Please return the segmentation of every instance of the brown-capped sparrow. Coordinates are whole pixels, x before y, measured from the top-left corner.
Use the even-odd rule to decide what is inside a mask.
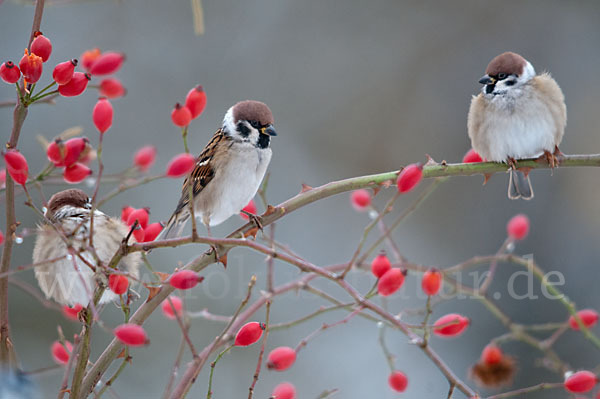
[[[213,136],[198,158],[194,168],[184,181],[181,197],[175,210],[157,240],[180,236],[190,216],[189,202],[191,189],[193,197],[194,214],[207,228],[210,235],[210,227],[220,224],[231,216],[240,212],[255,195],[268,167],[272,154],[270,143],[271,136],[277,136],[273,126],[274,121],[270,108],[262,102],[247,100],[234,105],[226,113],[221,127]]]
[[[80,189],[69,189],[54,194],[48,202],[45,213],[47,221],[39,226],[33,253],[33,263],[47,262],[35,267],[35,275],[41,289],[47,297],[61,304],[70,305],[79,304],[87,306],[99,280],[106,280],[103,273],[95,273],[91,267],[97,267],[96,259],[89,250],[89,241],[90,219],[92,206],[89,197]],[[96,209],[94,213],[92,244],[99,261],[106,265],[121,245],[122,241],[129,233],[129,228],[119,219],[110,217]],[[137,278],[141,256],[138,252],[127,255],[118,263],[118,269],[128,272],[130,276]],[[101,304],[120,298],[107,287],[99,302]],[[75,256],[69,252],[67,241],[74,250]],[[48,262],[56,257],[61,259]]]
[[[511,167],[508,194],[511,199],[531,199],[534,195],[528,175],[516,169],[516,160],[536,157],[544,155],[553,168],[560,152],[558,148],[564,133],[566,122],[566,108],[562,91],[556,82],[548,73],[536,74],[532,65],[520,55],[512,52],[505,52],[492,59],[486,69],[485,74],[479,81],[484,86],[480,94],[472,98],[468,118],[468,133],[474,150],[489,161],[500,162],[508,162]]]

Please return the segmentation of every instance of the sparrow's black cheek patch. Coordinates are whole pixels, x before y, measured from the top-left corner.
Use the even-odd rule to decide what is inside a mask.
[[[250,135],[251,131],[243,122],[239,122],[237,125],[237,129],[239,133],[242,137],[246,138]]]
[[[256,146],[259,148],[264,149],[268,147],[270,142],[270,136],[269,136],[265,134],[259,134],[259,137]]]
[[[490,84],[486,85],[486,93],[489,94],[493,92],[495,87],[495,85],[493,84]]]

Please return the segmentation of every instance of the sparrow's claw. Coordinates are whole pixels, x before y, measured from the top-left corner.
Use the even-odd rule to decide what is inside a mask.
[[[555,145],[554,153],[553,154],[558,157],[559,156],[564,156],[564,155],[560,150],[558,146],[559,145]]]
[[[543,155],[539,158],[542,158],[546,160],[552,169],[554,169],[559,163],[557,156],[549,151],[545,150]]]

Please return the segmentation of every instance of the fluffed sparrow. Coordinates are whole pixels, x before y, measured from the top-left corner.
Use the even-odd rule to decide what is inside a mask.
[[[271,136],[277,136],[273,126],[274,120],[270,109],[262,102],[248,100],[239,102],[230,108],[225,115],[222,126],[213,136],[198,158],[195,167],[184,181],[181,197],[173,214],[157,239],[164,239],[180,236],[190,216],[189,202],[191,188],[193,195],[194,216],[207,227],[210,235],[210,226],[218,225],[241,210],[255,195],[264,176],[272,155],[270,144]]]
[[[103,273],[95,273],[90,266],[97,267],[96,259],[88,249],[91,211],[92,206],[88,197],[83,191],[76,189],[68,189],[55,194],[50,198],[45,215],[52,224],[45,222],[38,227],[36,240],[33,253],[33,262],[38,263],[57,258],[61,259],[40,265],[35,267],[35,275],[41,289],[47,297],[61,304],[71,305],[78,304],[87,306],[96,287],[97,279],[105,280]],[[129,229],[120,219],[110,217],[96,209],[94,214],[93,245],[99,260],[106,265],[121,245],[123,239],[128,235]],[[140,253],[131,253],[122,259],[117,268],[127,272],[130,276],[137,277],[141,257]],[[118,296],[107,287],[99,302],[101,304],[118,299]],[[77,255],[71,256],[64,238],[69,242]],[[65,235],[63,239],[57,229]]]
[[[515,160],[538,157],[543,154],[553,166],[556,161],[556,155],[560,154],[558,147],[563,136],[566,123],[566,108],[562,91],[556,82],[548,73],[536,74],[532,65],[520,55],[510,52],[505,52],[492,59],[486,69],[485,74],[479,81],[484,86],[480,94],[472,98],[468,118],[468,133],[474,150],[489,161],[500,162],[506,161],[511,165],[508,195],[511,199],[531,199],[534,195],[528,175],[516,169]]]

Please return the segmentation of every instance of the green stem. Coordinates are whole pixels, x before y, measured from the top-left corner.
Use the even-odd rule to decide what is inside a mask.
[[[557,299],[568,311],[570,315],[574,317],[581,331],[587,339],[595,345],[600,350],[600,338],[599,338],[585,326],[577,314],[577,310],[575,304],[564,294],[553,285],[548,282],[545,277],[545,274],[541,268],[531,259],[526,259],[518,257],[514,257],[515,262],[524,266],[528,269],[539,279],[541,283],[552,296]]]
[[[188,126],[186,126],[182,128],[182,139],[183,137],[184,148],[186,153],[189,153],[189,150],[187,142]]]
[[[34,99],[45,92],[47,90],[54,86],[57,83],[54,81],[39,91],[35,94]],[[33,87],[32,89],[32,94],[33,92]],[[31,101],[32,102],[36,100]]]
[[[427,328],[427,327],[432,311],[431,301],[432,297],[428,295],[426,305],[426,314],[422,324],[424,331],[423,341],[422,344],[423,346],[427,346],[430,335],[430,328]]]
[[[231,345],[221,352],[211,364],[210,366],[211,368],[209,377],[208,390],[206,398],[208,399],[212,398],[212,384],[214,371],[215,367],[218,362],[228,351],[234,347],[234,345]]]
[[[44,94],[35,96],[27,101],[28,106],[29,105],[44,98],[58,93],[58,90],[55,90]]]

